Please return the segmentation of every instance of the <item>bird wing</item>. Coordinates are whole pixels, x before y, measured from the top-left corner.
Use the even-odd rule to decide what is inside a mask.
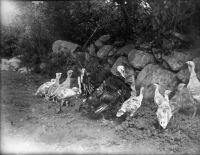
[[[199,103],[200,101],[200,82],[196,79],[195,78],[193,82],[191,78],[190,81],[191,82],[189,82],[187,87],[189,91],[189,92],[193,98],[197,100]]]
[[[66,88],[70,88],[71,83],[70,85],[70,79],[66,79],[61,85],[61,86]]]
[[[47,95],[50,96],[54,95],[54,93],[59,86],[58,84],[54,84],[53,85],[52,84],[48,90],[48,91]]]
[[[36,94],[42,93],[43,94],[47,93],[48,89],[52,84],[53,86],[53,82],[47,82],[43,84],[38,88],[38,91],[37,89]]]
[[[74,96],[78,94],[73,90],[68,88],[62,88],[64,89],[60,89],[58,96],[58,98],[62,99],[66,99]]]
[[[156,94],[154,97],[154,101],[158,106],[162,104],[164,100],[164,97],[160,94]]]
[[[131,111],[129,110],[133,107],[131,106],[135,104],[134,103],[138,101],[137,97],[132,97],[128,99],[127,99],[122,105],[120,109],[120,110],[125,111]]]

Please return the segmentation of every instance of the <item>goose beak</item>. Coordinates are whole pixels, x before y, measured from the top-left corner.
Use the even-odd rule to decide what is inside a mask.
[[[158,87],[158,84],[156,83],[152,84],[157,87]]]
[[[186,64],[188,65],[192,65],[192,61],[187,61]]]
[[[119,66],[118,65],[117,70],[121,75],[124,79],[125,78],[124,69],[124,67],[123,66]]]
[[[171,94],[172,93],[171,89],[168,94]]]

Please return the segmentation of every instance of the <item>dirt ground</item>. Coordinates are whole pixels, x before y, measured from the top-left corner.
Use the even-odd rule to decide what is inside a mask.
[[[47,80],[37,75],[26,75],[15,72],[2,71],[1,74],[1,149],[2,153],[84,153],[91,154],[108,153],[123,154],[127,153],[136,154],[162,154],[167,153],[196,154],[200,154],[200,115],[198,114],[195,119],[191,119],[189,112],[181,112],[171,121],[167,130],[165,131],[159,129],[154,121],[155,114],[148,105],[141,107],[136,116],[132,119],[128,119],[124,121],[116,120],[108,120],[105,122],[87,117],[80,112],[75,111],[73,107],[63,107],[64,112],[60,114],[56,114],[56,105],[51,103],[45,103],[44,98],[38,98],[33,95],[40,84]],[[150,126],[149,124],[154,124],[154,126]]]

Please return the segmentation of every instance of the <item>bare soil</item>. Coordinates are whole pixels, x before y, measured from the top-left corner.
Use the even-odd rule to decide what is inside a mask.
[[[85,153],[89,154],[106,153],[118,153],[123,154],[127,153],[138,154],[167,154],[171,153],[192,154],[200,154],[200,118],[199,113],[195,119],[190,119],[190,112],[179,112],[170,123],[168,129],[164,131],[158,128],[156,124],[155,114],[150,105],[143,105],[133,119],[127,119],[124,121],[120,121],[120,119],[101,121],[103,120],[91,119],[79,112],[73,107],[63,107],[64,112],[60,114],[55,113],[57,105],[50,103],[46,103],[43,98],[38,98],[33,95],[37,89],[39,85],[46,81],[42,76],[31,74],[27,75],[14,72],[2,71],[1,74],[1,152],[4,153]],[[82,102],[78,98],[74,103]]]

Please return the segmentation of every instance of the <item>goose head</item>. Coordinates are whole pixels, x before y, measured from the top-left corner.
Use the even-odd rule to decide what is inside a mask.
[[[166,128],[172,116],[172,112],[170,108],[168,107],[161,107],[160,109],[159,107],[156,113],[158,120],[158,121],[160,125],[164,130]]]
[[[119,65],[118,67],[117,65],[117,70],[121,75],[121,76],[125,78],[125,67],[121,65]]]
[[[173,91],[169,90],[165,90],[165,91],[164,95],[167,96]]]
[[[159,84],[157,83],[152,84],[158,88],[159,86]]]
[[[84,75],[84,74],[86,70],[87,69],[83,68],[81,70],[81,74]]]
[[[192,61],[187,61],[186,63],[188,66],[189,71],[192,72],[193,71],[195,67],[195,63]]]
[[[72,76],[73,70],[68,70],[67,72],[67,76],[70,77]]]
[[[56,73],[56,79],[60,79],[62,74],[63,73]]]
[[[56,82],[56,79],[51,79],[51,82]]]
[[[178,86],[178,91],[180,91],[184,88],[186,84],[182,83],[181,82]]]
[[[157,83],[152,84],[155,86],[155,91],[158,90],[159,90],[159,86],[161,86]]]

